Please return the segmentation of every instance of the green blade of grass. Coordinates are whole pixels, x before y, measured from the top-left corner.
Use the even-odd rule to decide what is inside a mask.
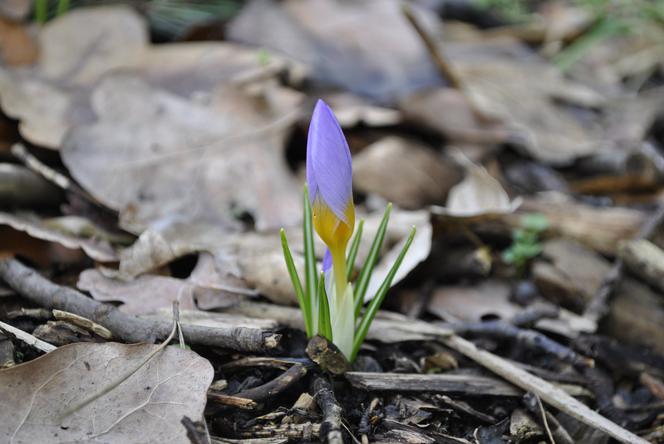
[[[56,12],[56,16],[58,16],[62,15],[68,11],[70,6],[70,1],[68,0],[59,0],[58,3]]]
[[[36,0],[34,6],[35,21],[40,24],[46,23],[48,16],[48,0]]]
[[[357,319],[363,303],[365,294],[369,284],[370,278],[377,260],[384,238],[390,215],[392,205],[390,202],[387,206],[366,260],[361,270],[355,285],[355,318]]]
[[[398,257],[392,266],[380,287],[377,291],[374,297],[369,304],[365,313],[356,331],[353,345],[353,349],[350,361],[353,362],[366,336],[370,326],[390,287],[393,279],[405,256],[413,240],[417,229],[413,227]]]
[[[319,310],[318,323],[318,334],[324,337],[331,342],[332,340],[332,331],[330,317],[329,306],[325,286],[325,279],[324,274],[322,271],[318,283],[317,297]]]
[[[347,276],[347,280],[350,281],[352,273],[354,268],[363,230],[364,220],[360,219],[357,229],[352,241],[349,251],[347,259],[347,271],[346,269]]]
[[[618,21],[605,16],[597,22],[592,28],[559,53],[553,58],[553,62],[558,66],[560,70],[564,72],[568,70],[578,61],[584,56],[591,47],[612,36],[624,31],[624,26]]]
[[[303,231],[304,247],[305,269],[305,274],[306,296],[308,300],[308,306],[309,310],[308,315],[313,322],[314,316],[313,309],[318,305],[316,302],[317,288],[318,284],[317,279],[316,263],[314,247],[314,242],[312,224],[312,213],[307,186],[305,183],[303,195]]]
[[[290,277],[304,318],[306,332],[308,337],[312,337],[312,327],[311,308],[308,306],[309,302],[305,296],[299,276],[297,272],[287,240],[285,231],[282,227],[280,234],[281,234],[281,242],[285,260]]]

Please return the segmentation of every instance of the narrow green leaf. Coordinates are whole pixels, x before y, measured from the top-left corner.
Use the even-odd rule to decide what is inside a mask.
[[[48,0],[36,0],[34,5],[35,21],[40,24],[46,23],[48,16]]]
[[[325,286],[325,279],[324,274],[322,271],[318,283],[317,297],[319,310],[318,323],[318,334],[324,337],[331,342],[332,340],[332,333],[329,306]]]
[[[370,326],[391,285],[392,281],[406,254],[413,240],[417,230],[414,226],[411,230],[406,242],[399,255],[389,271],[385,279],[377,291],[374,297],[370,302],[364,315],[356,331],[352,353],[350,361],[354,360],[366,336]]]
[[[362,306],[367,288],[383,242],[392,206],[390,202],[387,206],[366,260],[361,270],[355,285],[355,318],[357,319]]]
[[[352,272],[354,268],[357,255],[359,248],[360,243],[363,229],[364,221],[365,220],[361,219],[358,224],[357,228],[350,247],[347,259],[347,280],[350,281]]]
[[[58,16],[62,15],[68,11],[70,6],[70,1],[68,0],[59,0],[58,3],[56,12],[56,16]]]
[[[304,318],[306,332],[308,337],[312,337],[312,324],[311,309],[309,305],[309,301],[305,296],[299,276],[297,272],[287,240],[285,231],[282,227],[280,234],[281,234],[281,242],[285,260],[290,277]]]
[[[304,248],[305,270],[305,276],[306,296],[308,300],[308,304],[309,310],[308,314],[311,320],[315,318],[313,310],[317,305],[316,301],[317,287],[317,276],[312,223],[312,213],[307,186],[305,183],[303,195],[303,228]]]

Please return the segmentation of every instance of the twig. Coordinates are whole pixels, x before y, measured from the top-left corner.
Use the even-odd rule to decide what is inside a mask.
[[[213,392],[209,391],[207,395],[208,401],[215,403],[221,404],[232,407],[249,410],[257,408],[257,403],[251,399],[243,398],[236,396]]]
[[[534,330],[521,329],[502,321],[490,321],[488,322],[471,322],[460,324],[454,326],[455,331],[459,334],[481,335],[490,337],[511,339],[516,341],[527,348],[540,352],[550,354],[563,361],[577,366],[588,367],[594,366],[594,360],[580,355],[571,349],[561,344]]]
[[[458,336],[454,335],[448,337],[444,336],[439,339],[449,347],[459,352],[526,391],[533,392],[543,400],[557,409],[582,422],[606,433],[620,442],[627,444],[647,444],[647,441],[612,422],[551,384],[510,363],[502,358],[487,351],[478,349],[474,344]]]
[[[542,419],[542,421],[546,431],[551,444],[556,444],[556,441],[555,441],[548,423],[546,411],[545,411],[541,401],[540,398],[535,395],[535,397]]]
[[[205,421],[194,422],[192,419],[185,415],[180,421],[184,428],[186,429],[187,437],[190,440],[191,444],[210,444],[211,442],[210,438]]]
[[[58,348],[51,344],[41,340],[30,334],[21,330],[10,325],[0,321],[0,331],[8,334],[23,342],[32,347],[45,353],[48,353]]]
[[[612,267],[605,277],[600,286],[587,305],[582,316],[592,322],[596,330],[598,323],[609,310],[609,301],[616,287],[620,281],[624,270],[624,263],[621,258],[617,258],[614,262]],[[654,233],[654,232],[664,219],[664,204],[660,204],[655,212],[644,223],[635,239],[649,239]]]
[[[354,387],[373,392],[396,391],[401,393],[405,392],[426,393],[453,393],[474,396],[520,396],[522,392],[510,384],[506,383],[499,379],[492,377],[458,374],[428,374],[388,373],[356,372],[348,372],[344,375]]]
[[[441,74],[450,84],[453,88],[461,90],[463,85],[461,79],[446,58],[434,40],[429,35],[425,29],[421,26],[412,9],[409,5],[405,4],[402,7],[403,13],[420,37],[427,48],[434,63]]]
[[[307,369],[303,366],[299,364],[295,364],[276,378],[260,386],[242,391],[233,396],[259,401],[268,399],[285,391],[296,382],[300,380],[307,373]]]
[[[0,260],[0,278],[23,297],[42,307],[67,311],[89,319],[109,329],[115,337],[127,342],[148,342],[153,343],[168,336],[172,326],[169,321],[141,319],[119,311],[116,307],[96,301],[71,288],[58,285],[43,277],[34,270],[14,259]],[[209,327],[190,325],[182,325],[185,340],[191,344],[214,346],[247,352],[258,352],[276,348],[282,335],[256,328],[240,327]]]
[[[317,377],[313,383],[313,389],[317,402],[323,413],[323,422],[321,426],[320,436],[329,444],[343,444],[343,438],[341,430],[341,417],[342,409],[336,399],[331,385],[327,380],[322,377]]]
[[[66,176],[43,163],[29,152],[24,145],[20,143],[16,143],[11,148],[11,153],[29,168],[54,184],[63,189],[77,194],[87,200],[94,203],[98,204],[97,200]]]

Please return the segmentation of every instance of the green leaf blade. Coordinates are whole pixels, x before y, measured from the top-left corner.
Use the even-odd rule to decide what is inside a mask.
[[[308,300],[308,304],[309,310],[308,314],[312,321],[314,317],[313,308],[318,306],[318,302],[316,299],[318,282],[317,277],[316,264],[312,223],[312,211],[307,186],[305,183],[303,195],[303,230],[304,248],[305,270],[305,276],[306,296]]]
[[[363,230],[364,220],[360,219],[357,229],[352,241],[349,251],[347,259],[347,271],[346,269],[347,276],[347,280],[350,281],[352,273],[355,267],[355,263],[361,240]]]
[[[371,301],[356,331],[351,359],[351,363],[354,360],[368,332],[370,326],[381,305],[402,262],[413,241],[417,229],[413,227],[405,243],[396,260],[390,269],[385,279],[377,291],[374,297]]]
[[[325,279],[324,274],[322,271],[318,283],[317,298],[319,311],[318,322],[318,333],[332,343],[333,338],[331,324],[329,306],[325,286]]]
[[[313,332],[312,325],[311,309],[308,298],[305,296],[299,276],[297,272],[287,240],[284,228],[282,228],[280,232],[282,248],[287,268],[304,318],[306,332],[308,337],[311,337]]]
[[[374,267],[377,261],[378,256],[383,243],[392,207],[392,203],[389,203],[386,208],[382,219],[373,241],[367,258],[361,270],[355,285],[355,319],[359,315]]]

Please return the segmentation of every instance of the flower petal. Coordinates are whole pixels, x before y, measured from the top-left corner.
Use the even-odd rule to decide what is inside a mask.
[[[312,205],[317,196],[341,221],[348,223],[346,212],[352,200],[352,165],[350,152],[345,137],[332,111],[326,103],[319,99],[314,110],[309,128],[307,148],[307,179],[309,190],[309,195]]]

